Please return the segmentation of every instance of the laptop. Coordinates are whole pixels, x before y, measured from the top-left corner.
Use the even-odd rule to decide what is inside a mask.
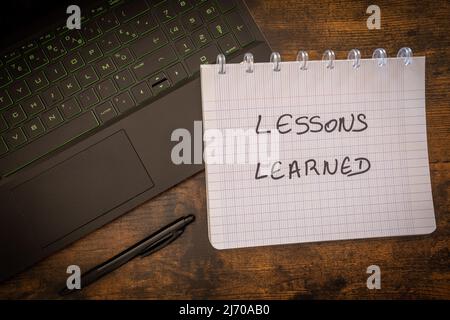
[[[173,164],[170,151],[179,141],[171,141],[172,131],[185,127],[194,137],[194,121],[201,121],[200,63],[215,63],[218,53],[224,53],[230,62],[240,62],[245,52],[252,52],[257,62],[268,60],[271,50],[251,16],[244,2],[236,0],[134,0],[83,1],[59,1],[50,2],[17,0],[2,3],[0,22],[1,45],[0,72],[0,282],[4,280],[150,199],[203,169],[203,164]],[[74,4],[81,8],[81,29],[67,29],[67,6]]]

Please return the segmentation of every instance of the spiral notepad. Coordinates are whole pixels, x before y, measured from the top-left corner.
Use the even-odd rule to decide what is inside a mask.
[[[430,233],[436,228],[431,190],[428,160],[425,106],[425,57],[412,57],[410,48],[402,48],[396,58],[388,58],[384,49],[377,49],[371,59],[362,59],[359,51],[355,49],[350,52],[347,60],[335,60],[332,50],[327,50],[322,61],[308,61],[306,51],[299,52],[297,61],[281,62],[279,53],[273,53],[269,63],[253,63],[252,54],[246,54],[242,64],[226,64],[224,56],[220,55],[215,65],[201,65],[201,78],[204,130],[209,235],[212,245],[219,249],[320,241],[422,234]]]

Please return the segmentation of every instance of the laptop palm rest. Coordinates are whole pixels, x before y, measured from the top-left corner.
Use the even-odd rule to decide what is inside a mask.
[[[33,178],[15,188],[12,192],[20,206],[21,212],[34,226],[41,247],[45,247],[63,238],[72,232],[149,189],[154,185],[147,171],[138,156],[125,132],[119,131]]]

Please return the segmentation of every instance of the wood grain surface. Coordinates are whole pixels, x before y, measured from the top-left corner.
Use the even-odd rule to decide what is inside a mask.
[[[185,234],[168,248],[144,259],[136,259],[82,291],[72,295],[67,299],[220,299],[249,298],[302,299],[421,298],[450,298],[450,267],[449,252],[450,216],[450,89],[450,1],[445,1],[298,1],[274,0],[268,1],[248,0],[247,5],[274,50],[279,51],[284,60],[294,60],[298,49],[308,50],[311,59],[320,59],[323,51],[330,48],[335,51],[338,59],[344,59],[351,48],[359,48],[364,58],[370,56],[374,48],[383,47],[391,57],[403,46],[411,47],[415,55],[426,55],[426,108],[430,165],[437,229],[432,235],[277,246],[221,251],[214,250],[208,240],[204,173],[200,173],[43,261],[0,286],[0,299],[48,299],[59,298],[56,293],[66,279],[66,266],[76,263],[83,269],[92,267],[127,247],[173,219],[190,212],[196,215],[197,221],[186,229]],[[380,266],[382,274],[382,290],[368,290],[366,286],[366,268],[373,264]],[[366,8],[373,3],[381,7],[381,30],[368,30],[366,26]]]

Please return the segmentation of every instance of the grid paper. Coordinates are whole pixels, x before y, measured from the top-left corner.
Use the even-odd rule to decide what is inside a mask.
[[[206,162],[206,174],[209,236],[211,244],[218,249],[333,240],[421,234],[432,233],[436,227],[431,190],[428,160],[425,107],[425,57],[414,57],[411,65],[405,66],[400,58],[389,58],[385,66],[379,67],[375,59],[363,59],[358,69],[352,69],[352,61],[335,61],[333,69],[327,69],[323,61],[308,61],[308,70],[300,70],[298,62],[281,62],[281,71],[274,73],[271,63],[256,63],[253,73],[246,73],[243,64],[226,64],[226,74],[218,74],[218,65],[201,65],[201,80],[204,130],[217,129],[221,130],[237,128],[254,130],[261,114],[261,129],[276,130],[277,119],[284,114],[290,114],[294,117],[284,129],[291,128],[291,133],[279,135],[279,174],[287,174],[284,178],[277,180],[269,178],[255,180],[256,164],[215,164]],[[368,129],[358,132],[310,132],[300,135],[293,133],[306,126],[296,126],[295,119],[301,116],[320,116],[322,123],[345,116],[346,122],[352,113],[356,116],[363,112]],[[334,159],[341,161],[346,155],[351,159],[363,157],[370,161],[370,170],[362,174],[351,176],[342,174],[326,175],[310,173],[306,175],[305,160],[316,159],[320,171],[324,159],[333,164]],[[288,178],[288,164],[298,160],[301,177]],[[354,160],[350,168],[355,169]]]

